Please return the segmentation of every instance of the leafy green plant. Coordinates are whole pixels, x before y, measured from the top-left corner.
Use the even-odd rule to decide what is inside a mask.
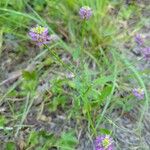
[[[32,148],[39,150],[37,149],[46,150],[50,148],[54,147],[56,140],[56,138],[53,134],[45,132],[46,131],[40,131],[38,132],[32,131],[29,135],[28,137],[27,144],[28,149],[34,149]]]
[[[6,145],[5,149],[8,150],[16,150],[16,146],[15,143],[11,142],[7,142]]]
[[[0,24],[2,27],[1,34],[0,49],[4,44],[4,48],[0,53],[1,56],[5,51],[4,63],[7,52],[7,43],[12,42],[16,42],[18,46],[10,48],[10,53],[17,57],[22,57],[27,51],[32,54],[31,48],[36,54],[35,58],[28,58],[26,63],[27,67],[31,63],[36,64],[35,69],[31,71],[24,70],[21,77],[16,80],[12,86],[8,87],[7,91],[2,97],[0,102],[9,105],[9,108],[13,115],[11,117],[15,131],[15,138],[19,135],[22,128],[31,109],[39,110],[43,113],[48,112],[49,115],[54,114],[59,110],[67,116],[67,119],[72,119],[76,121],[79,126],[84,128],[83,121],[87,125],[85,130],[90,133],[92,139],[99,134],[106,134],[111,135],[112,131],[101,127],[101,123],[107,121],[106,116],[112,112],[115,108],[119,108],[124,112],[129,111],[139,104],[130,93],[125,93],[123,96],[119,93],[126,91],[126,87],[129,92],[133,88],[129,80],[136,80],[138,84],[144,89],[145,99],[143,103],[143,107],[139,121],[139,129],[140,127],[144,113],[148,107],[148,96],[142,73],[137,70],[124,55],[123,52],[129,50],[124,48],[125,42],[128,42],[131,37],[144,23],[139,22],[130,28],[130,22],[133,17],[140,18],[141,8],[134,4],[127,5],[123,5],[124,1],[108,0],[97,0],[93,1],[81,0],[36,0],[30,1],[18,0],[2,0],[0,3]],[[47,131],[39,131],[29,128],[31,130],[26,141],[26,149],[46,150],[52,148],[56,148],[62,150],[71,150],[76,149],[79,142],[76,138],[74,131],[62,131],[61,135],[54,134]],[[49,29],[50,35],[57,34],[60,39],[55,43],[45,44],[40,47],[34,46],[34,42],[29,42],[29,38],[28,31],[30,27],[37,24]],[[92,17],[87,20],[81,18],[79,14],[79,9],[83,6],[87,6],[92,9]],[[38,88],[39,84],[45,83],[51,84],[43,93],[39,93]],[[0,118],[0,126],[4,127],[8,119],[1,115]],[[6,146],[8,150],[14,149],[14,143],[9,141]],[[38,104],[33,105],[38,96],[42,99]],[[126,83],[124,87],[122,83]],[[19,105],[19,109],[15,107]],[[17,102],[19,99],[20,103]]]
[[[64,150],[64,149],[68,150],[72,150],[75,149],[75,148],[78,143],[78,142],[74,134],[74,132],[69,132],[65,133],[62,133],[61,138],[58,140],[57,144],[57,148],[58,146],[59,150]]]
[[[0,126],[3,127],[4,127],[7,122],[7,119],[4,117],[6,116],[0,115]]]

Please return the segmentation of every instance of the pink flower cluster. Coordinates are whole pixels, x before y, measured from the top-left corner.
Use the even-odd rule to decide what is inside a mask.
[[[103,136],[98,136],[95,141],[95,150],[114,150],[114,148],[113,139],[108,135],[101,135]]]

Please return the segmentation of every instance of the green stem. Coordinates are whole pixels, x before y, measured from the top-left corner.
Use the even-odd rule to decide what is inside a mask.
[[[30,97],[30,92],[29,94],[28,92],[26,101],[23,114],[19,125],[16,132],[15,137],[17,137],[20,130],[22,126],[27,115],[27,109]]]
[[[115,60],[114,73],[114,77],[112,89],[110,94],[107,100],[103,110],[101,114],[100,118],[97,123],[96,128],[96,130],[99,126],[99,125],[101,122],[105,114],[110,103],[112,99],[113,94],[115,90],[116,84],[117,74],[118,76],[117,65],[116,59],[113,53],[114,62]]]
[[[51,53],[60,64],[62,64],[62,66],[63,66],[68,70],[74,75],[76,76],[73,70],[61,60],[57,54],[51,49],[49,49],[50,48],[46,45],[45,45],[47,49],[48,47],[48,50],[50,50]]]

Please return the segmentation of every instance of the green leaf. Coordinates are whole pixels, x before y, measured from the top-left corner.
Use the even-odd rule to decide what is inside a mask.
[[[75,149],[75,147],[78,143],[78,142],[74,134],[74,132],[70,132],[66,133],[62,133],[61,138],[58,142],[57,146],[58,144],[58,148],[59,146],[61,150],[65,150],[63,149],[67,150],[71,150]]]
[[[22,75],[25,80],[36,80],[37,79],[37,75],[36,71],[28,72],[30,71],[24,71],[23,70]]]
[[[7,143],[6,144],[6,150],[16,150],[16,147],[14,143],[13,142],[9,142]]]
[[[101,92],[101,94],[99,98],[100,100],[104,100],[108,97],[111,92],[112,88],[112,85],[107,85],[109,86],[105,86]]]
[[[39,137],[37,132],[32,131],[29,135],[28,139],[27,144],[31,146],[36,146],[34,145],[38,144],[38,137]]]
[[[7,124],[7,118],[6,120],[5,116],[0,115],[0,126],[5,126],[6,122]]]
[[[109,75],[111,76],[103,76],[95,80],[94,81],[94,86],[101,85],[103,85],[108,82],[113,81],[114,78],[113,75]]]
[[[76,49],[75,49],[73,53],[73,59],[76,60],[80,57],[81,52],[80,48]]]
[[[101,134],[105,134],[110,135],[112,131],[109,130],[104,128],[101,128],[100,131]]]

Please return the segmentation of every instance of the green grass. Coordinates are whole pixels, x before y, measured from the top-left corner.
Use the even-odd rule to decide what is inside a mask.
[[[82,128],[82,130],[88,134],[91,141],[97,136],[101,134],[107,134],[116,135],[108,129],[102,129],[102,123],[112,124],[114,128],[117,126],[114,120],[108,117],[117,107],[124,111],[129,111],[137,105],[137,100],[133,97],[131,92],[134,87],[130,82],[131,79],[137,82],[136,86],[144,89],[145,97],[139,119],[137,129],[141,135],[143,117],[149,106],[149,98],[145,82],[142,75],[142,71],[138,71],[134,66],[135,62],[131,62],[124,54],[125,49],[123,45],[131,40],[136,32],[143,26],[142,22],[141,9],[136,3],[129,6],[125,5],[123,0],[118,1],[114,0],[36,0],[31,1],[19,0],[2,0],[0,3],[0,56],[4,56],[5,46],[7,49],[7,35],[9,40],[11,40],[10,35],[14,38],[12,43],[17,44],[13,53],[15,60],[20,59],[27,56],[26,66],[33,65],[32,71],[26,71],[21,67],[22,73],[19,79],[4,90],[0,91],[0,104],[5,105],[11,114],[4,113],[0,119],[2,130],[1,132],[12,139],[3,144],[5,150],[14,150],[16,144],[13,137],[18,138],[24,130],[24,127],[28,128],[28,131],[24,133],[23,144],[22,144],[25,149],[47,150],[54,147],[61,150],[74,150],[81,141],[77,139],[78,135],[78,128]],[[71,128],[65,132],[64,130],[58,135],[55,133],[47,131],[36,131],[35,127],[30,127],[27,120],[29,115],[35,110],[38,112],[32,119],[38,120],[47,110],[51,115],[61,113],[65,116],[67,121],[73,120],[76,122],[75,129]],[[37,24],[48,27],[50,34],[56,34],[60,37],[59,41],[50,45],[40,48],[35,48],[34,44],[29,40],[28,33],[29,29]],[[93,16],[87,21],[82,21],[78,14],[80,7],[87,5],[93,9]],[[43,80],[51,85],[43,93],[39,93],[38,88]],[[68,63],[62,60],[63,54],[67,54],[70,58]],[[125,93],[127,88],[130,94],[122,98],[118,91]],[[131,104],[128,98],[133,99],[133,106],[125,108]],[[69,73],[75,74],[73,78],[68,78],[67,75]],[[134,24],[130,26],[129,22],[135,18]],[[38,97],[43,99],[37,106]],[[21,100],[18,103],[15,99]],[[45,123],[49,124],[50,122]]]

